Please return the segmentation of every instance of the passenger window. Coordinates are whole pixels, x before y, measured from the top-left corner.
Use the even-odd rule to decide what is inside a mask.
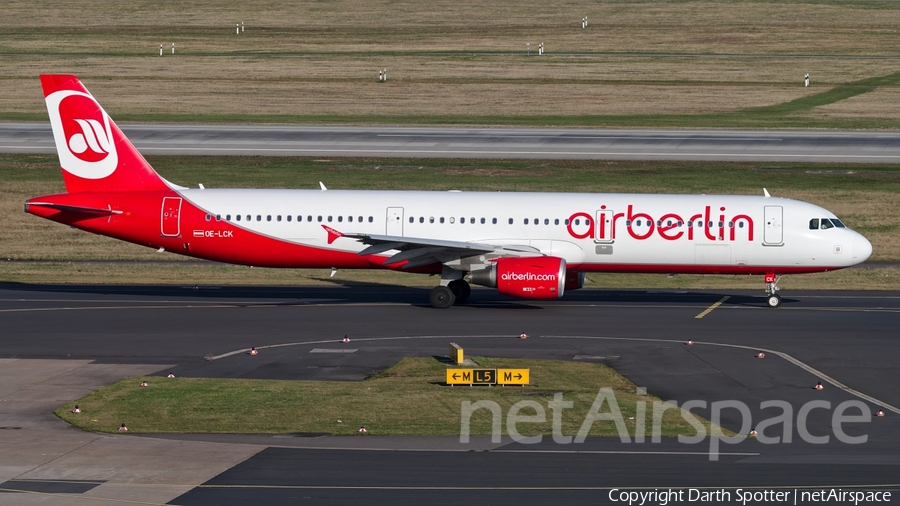
[[[744,223],[745,222],[741,221],[737,223],[739,228],[743,228],[744,227]]]
[[[216,221],[221,221],[221,216],[222,215],[218,214],[216,216]]]
[[[282,216],[281,215],[277,215],[276,220],[276,221],[280,222],[282,220]]]
[[[534,220],[534,224],[537,225],[539,225],[540,221],[538,218],[535,218]]]
[[[820,228],[824,230],[825,229],[829,229],[834,227],[834,226],[829,219],[821,219],[821,223]]]
[[[307,216],[307,221],[311,222],[313,221],[313,217],[310,215]],[[322,219],[318,220],[321,221],[321,220]]]
[[[713,228],[713,222],[711,221],[708,222],[708,227],[711,228]]]
[[[251,215],[246,215],[246,221],[252,221]]]
[[[368,218],[368,222],[371,223],[373,222],[373,217],[371,216],[369,217]]]
[[[270,222],[272,221],[272,217],[271,215],[267,215],[267,221]]]
[[[450,217],[449,219],[449,223],[452,224],[456,223],[455,222],[455,217]]]
[[[575,219],[574,222],[575,225],[580,225],[580,219]]]
[[[819,227],[819,219],[811,219],[809,223],[809,229],[812,230],[817,230]]]
[[[236,215],[236,221],[241,221],[241,215]]]
[[[362,216],[358,216],[358,222],[361,223],[363,222],[363,218]]]
[[[319,215],[317,218],[318,223],[323,221],[323,216]]]
[[[226,221],[231,221],[231,216],[232,215],[228,214],[226,216]]]
[[[626,226],[630,226],[632,225],[632,221],[630,220],[626,220]]]
[[[412,217],[409,218],[409,223],[414,223],[414,218]]]
[[[677,224],[677,225],[679,228],[683,226],[684,223],[682,221],[678,221]]]
[[[728,226],[729,228],[733,228],[734,226],[734,222],[728,222]]]
[[[445,218],[444,217],[440,217],[439,220],[439,221],[442,225],[445,221]]]
[[[692,228],[693,227],[693,223],[694,222],[690,221],[686,223],[688,228]]]
[[[549,225],[549,219],[544,218],[546,219],[544,219],[544,224],[547,225]]]
[[[486,223],[486,220],[483,216],[480,220],[481,225]]]
[[[287,215],[286,218],[287,221],[290,222],[292,221],[292,217],[291,215]]]
[[[338,216],[337,219],[338,222],[342,222],[343,221],[343,217],[342,216]]]
[[[470,220],[470,224],[474,224],[476,219],[473,217],[471,217]]]
[[[261,221],[262,219],[261,215],[257,215],[256,220],[257,221]]]
[[[524,224],[527,225],[529,224],[529,219],[527,218],[524,219]]]
[[[424,223],[424,217],[419,217],[419,223]]]
[[[508,221],[508,222],[511,226],[514,222],[514,219],[513,218],[509,218]]]
[[[429,223],[432,224],[435,222],[435,218],[432,216],[433,217],[429,217]]]
[[[559,219],[555,219],[554,221],[554,225],[559,225]]]
[[[327,219],[328,222],[332,222],[332,216],[328,216]]]
[[[352,224],[353,220],[353,216],[348,216],[348,222],[351,222]]]
[[[570,223],[570,220],[569,219],[565,219],[564,222],[564,223],[567,227]]]
[[[672,226],[672,222],[673,221],[669,220],[668,219],[666,227],[667,225],[667,227],[671,227]]]
[[[208,223],[211,219],[211,216],[208,214],[205,215],[205,219]]]

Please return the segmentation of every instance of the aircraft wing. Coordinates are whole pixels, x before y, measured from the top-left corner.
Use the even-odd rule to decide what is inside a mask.
[[[436,263],[445,263],[473,256],[488,254],[500,256],[528,256],[541,255],[540,251],[530,246],[510,245],[495,245],[483,243],[463,242],[400,236],[361,234],[343,234],[344,237],[354,238],[369,246],[358,253],[361,256],[378,254],[393,250],[400,251],[384,260],[383,265],[390,265],[404,261],[408,262],[401,268],[406,269]]]

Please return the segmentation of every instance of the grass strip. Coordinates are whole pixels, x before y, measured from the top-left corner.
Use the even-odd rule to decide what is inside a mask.
[[[122,422],[134,433],[321,433],[339,435],[357,434],[362,425],[372,435],[458,435],[460,431],[461,402],[489,400],[500,404],[505,419],[510,406],[522,400],[537,401],[548,412],[546,422],[522,423],[517,427],[522,435],[551,434],[552,417],[546,403],[559,391],[575,407],[563,411],[562,433],[575,436],[602,387],[611,387],[629,433],[634,434],[637,402],[645,402],[647,409],[646,435],[651,435],[653,402],[661,399],[651,395],[637,395],[635,385],[603,364],[561,361],[487,358],[474,359],[483,367],[530,368],[532,385],[524,387],[449,387],[444,385],[446,365],[434,358],[405,358],[380,374],[359,382],[296,381],[146,377],[123,380],[55,410],[57,416],[83,430],[115,433]],[[677,408],[664,413],[661,431],[663,436],[692,435],[696,433]],[[471,435],[491,434],[491,416],[488,410],[479,410],[471,419]],[[618,434],[612,422],[599,422],[592,425],[590,436],[610,436]],[[521,415],[534,414],[533,408],[525,408]],[[77,403],[82,413],[71,413]],[[139,387],[142,381],[147,381],[148,387]],[[600,412],[610,412],[605,404]]]

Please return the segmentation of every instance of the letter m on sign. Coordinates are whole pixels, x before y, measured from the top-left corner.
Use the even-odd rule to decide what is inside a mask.
[[[504,372],[503,375],[503,381],[507,382],[511,382],[512,380],[512,372]]]
[[[471,371],[467,371],[469,372],[465,372],[462,374],[462,378],[464,382],[471,382],[472,378],[471,375],[472,375]]]

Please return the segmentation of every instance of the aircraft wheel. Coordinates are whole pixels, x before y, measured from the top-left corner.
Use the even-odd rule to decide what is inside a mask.
[[[449,308],[455,303],[456,297],[449,287],[441,286],[436,286],[430,293],[430,303],[434,308],[443,309]]]
[[[781,305],[782,301],[781,297],[777,294],[773,294],[768,296],[766,302],[768,307],[775,308],[779,307]]]
[[[448,287],[452,292],[455,298],[455,303],[462,303],[466,301],[471,294],[471,289],[470,284],[463,280],[456,280],[449,283]]]

